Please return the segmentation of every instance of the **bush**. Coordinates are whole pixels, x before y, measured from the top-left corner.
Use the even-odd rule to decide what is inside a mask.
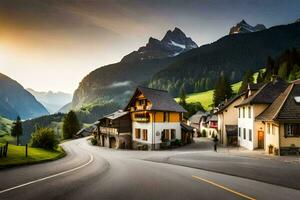
[[[31,145],[33,147],[37,147],[41,148],[48,149],[52,150],[56,148],[59,143],[59,142],[56,135],[55,134],[54,130],[50,128],[39,128],[32,134]]]
[[[91,139],[91,144],[93,145],[97,145],[97,141],[94,137],[92,138]]]
[[[177,146],[181,146],[182,145],[182,141],[178,139],[175,140],[175,145]]]
[[[206,131],[207,130],[202,130],[202,137],[206,137],[206,133],[207,135]]]

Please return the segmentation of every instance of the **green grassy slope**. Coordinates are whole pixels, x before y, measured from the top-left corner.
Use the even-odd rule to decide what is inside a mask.
[[[200,102],[206,111],[207,110],[211,109],[211,106],[213,102],[213,91],[215,90],[210,90],[208,91],[197,93],[188,94],[186,99],[187,103],[191,103]],[[242,83],[242,81],[235,83],[231,85],[234,93],[237,93]],[[258,75],[258,72],[253,75],[254,79],[254,81],[255,83]],[[174,99],[177,101],[179,101],[179,98]]]
[[[15,140],[15,138],[10,135],[10,133],[13,121],[12,123],[12,121],[7,119],[0,116],[0,142],[5,143],[7,140],[9,143],[13,143]]]
[[[47,161],[54,160],[62,157],[65,155],[64,151],[60,148],[54,151],[44,150],[46,149],[34,148],[28,147],[28,157],[25,157],[25,146],[18,146],[9,144],[8,149],[8,154],[6,158],[0,158],[0,169],[3,168],[13,166],[29,164],[37,163]],[[0,147],[4,145],[0,143]]]

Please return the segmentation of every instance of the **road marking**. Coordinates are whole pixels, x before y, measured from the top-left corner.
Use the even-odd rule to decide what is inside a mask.
[[[90,156],[90,160],[86,163],[82,165],[72,169],[55,174],[42,178],[32,181],[16,186],[0,191],[0,194],[13,190],[29,185],[39,182],[49,179],[66,174],[80,169],[88,165],[93,162],[94,158],[93,155],[89,154]]]
[[[238,192],[226,187],[219,184],[213,182],[209,180],[196,176],[191,176],[194,178],[205,182],[220,188],[232,193],[236,194],[237,195],[245,198],[251,200],[255,200],[257,199],[248,196],[244,194]]]

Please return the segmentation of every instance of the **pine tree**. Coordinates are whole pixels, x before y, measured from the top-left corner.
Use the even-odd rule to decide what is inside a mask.
[[[179,103],[182,107],[186,108],[187,103],[186,102],[186,94],[184,88],[182,87],[180,91],[180,98]]]
[[[254,81],[252,72],[249,70],[247,70],[244,75],[242,83],[239,89],[239,93],[241,93],[247,90],[248,85],[249,83],[253,83],[253,81]]]
[[[227,80],[225,76],[220,76],[215,87],[215,88],[213,96],[213,100],[214,106],[218,106],[220,103],[226,99],[228,99],[232,96],[233,92],[230,84]]]
[[[75,112],[71,110],[64,118],[63,123],[63,137],[64,139],[68,139],[72,138],[74,134],[75,134],[79,131],[81,127]]]
[[[18,115],[17,118],[15,122],[14,121],[13,126],[11,130],[11,134],[12,136],[17,138],[16,144],[19,145],[19,138],[23,133],[22,123],[20,118]]]

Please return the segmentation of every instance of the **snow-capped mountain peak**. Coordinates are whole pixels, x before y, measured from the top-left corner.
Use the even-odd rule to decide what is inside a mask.
[[[176,27],[173,31],[169,30],[167,32],[163,38],[164,39],[160,40],[150,37],[148,43],[144,46],[126,56],[122,59],[123,62],[127,62],[137,60],[145,60],[176,56],[184,52],[194,48],[197,48],[199,46],[189,37],[187,37],[183,31]]]
[[[256,26],[252,26],[250,25],[243,19],[242,21],[238,23],[230,29],[229,35],[230,34],[247,33],[251,32],[255,32],[260,31],[266,29],[266,27],[262,24],[257,24]]]

